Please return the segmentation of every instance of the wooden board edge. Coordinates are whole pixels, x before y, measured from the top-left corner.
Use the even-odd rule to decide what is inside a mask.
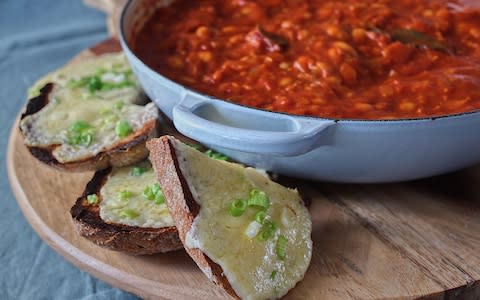
[[[189,293],[177,286],[173,286],[134,275],[105,263],[91,256],[86,252],[76,247],[59,235],[46,224],[33,208],[18,179],[14,163],[15,152],[19,150],[15,147],[22,135],[19,129],[20,118],[26,103],[20,110],[10,130],[7,144],[6,163],[6,168],[9,184],[17,203],[21,210],[23,215],[27,221],[40,238],[52,249],[63,257],[77,268],[88,273],[96,278],[124,291],[132,293],[144,299],[191,299],[196,295],[193,293]],[[117,52],[122,51],[118,39],[111,37],[96,44],[91,47],[76,54],[67,64],[76,62],[83,59],[104,53]],[[120,280],[119,278],[128,278],[128,280]],[[30,155],[27,150],[26,154]]]
[[[77,248],[64,239],[48,227],[32,207],[18,179],[14,164],[14,160],[15,152],[19,150],[15,147],[21,135],[18,129],[19,121],[18,115],[10,131],[7,147],[7,174],[12,191],[23,214],[35,231],[47,245],[60,254],[68,261],[80,269],[109,284],[147,299],[153,298],[178,299],[184,297],[195,297],[195,295],[182,294],[178,287],[174,287],[150,280],[147,284],[150,288],[154,288],[154,294],[148,294],[146,289],[141,288],[148,280],[126,272],[107,264],[89,255],[88,253]],[[478,299],[480,296],[480,281],[475,281],[447,290],[430,294],[412,296],[412,299],[416,298],[423,299],[448,299],[452,298],[471,299]],[[96,53],[95,47],[83,51],[72,60],[76,60],[79,57],[86,57]],[[106,44],[119,42],[114,39],[107,39]],[[128,284],[117,278],[129,278]]]
[[[7,175],[12,191],[21,210],[25,218],[33,229],[47,245],[60,254],[75,266],[80,268],[84,266],[96,277],[101,279],[114,286],[115,280],[114,274],[123,275],[129,274],[121,274],[121,271],[99,261],[74,247],[48,227],[38,215],[30,204],[28,199],[23,190],[17,178],[15,168],[13,164],[14,161],[15,141],[17,137],[19,122],[19,117],[18,115],[10,132],[7,148]],[[104,273],[98,272],[92,267],[96,265],[101,266]],[[127,291],[135,293],[138,292],[130,287],[125,287]],[[44,230],[39,229],[44,227]]]
[[[151,299],[159,299],[159,297],[166,299],[179,299],[182,291],[177,288],[169,285],[139,277],[113,267],[91,256],[77,248],[68,242],[46,225],[30,204],[17,178],[16,171],[14,165],[15,142],[20,135],[19,129],[20,113],[16,119],[10,131],[7,147],[7,174],[10,186],[16,200],[25,218],[33,229],[47,245],[62,256],[76,267],[113,286],[136,295],[142,298]],[[145,281],[155,293],[148,293],[146,289],[141,288],[145,285]],[[117,278],[128,278],[128,281],[121,281]],[[195,295],[184,295],[186,299]]]
[[[20,137],[20,133],[18,128],[20,119],[20,113],[16,119],[10,131],[7,147],[7,175],[12,191],[21,210],[25,218],[34,230],[47,245],[79,269],[87,272],[96,278],[101,280],[115,287],[136,295],[145,299],[180,299],[181,295],[181,291],[177,288],[162,283],[141,278],[104,263],[91,256],[72,245],[48,227],[34,210],[17,179],[16,172],[14,165],[15,145],[16,139]],[[480,296],[480,281],[476,281],[455,288],[440,292],[429,294],[412,296],[412,299],[424,299],[428,300],[453,299],[478,299]],[[154,289],[157,293],[151,294],[141,287],[145,285],[143,281],[149,281],[149,287]],[[128,284],[118,278],[128,278]],[[186,297],[194,297],[194,295],[183,295]]]

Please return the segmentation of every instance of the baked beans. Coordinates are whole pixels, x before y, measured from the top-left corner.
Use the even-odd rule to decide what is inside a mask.
[[[237,103],[272,111],[331,118],[370,119],[393,119],[427,117],[465,112],[480,109],[480,6],[477,0],[346,0],[339,1],[275,0],[252,1],[248,0],[198,1],[176,0],[168,7],[160,8],[130,41],[136,54],[148,65],[163,75],[194,90]]]

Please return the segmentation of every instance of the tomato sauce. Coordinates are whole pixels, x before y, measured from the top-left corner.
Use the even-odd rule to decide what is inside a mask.
[[[158,9],[142,28],[130,41],[136,54],[149,66],[163,75],[194,90],[236,103],[272,111],[339,119],[395,119],[429,117],[466,112],[480,109],[480,6],[476,0],[344,0],[340,1],[274,0],[252,1],[248,0],[198,1],[176,0],[169,6]]]

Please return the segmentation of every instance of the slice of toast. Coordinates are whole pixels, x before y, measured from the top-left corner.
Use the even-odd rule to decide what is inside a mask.
[[[311,229],[312,225],[309,214],[296,190],[288,189],[272,181],[253,168],[246,168],[237,164],[213,159],[171,137],[166,136],[146,142],[150,152],[150,159],[164,192],[168,206],[179,232],[179,236],[187,251],[207,277],[234,297],[245,299],[265,299],[278,298],[284,295],[302,279],[309,265],[312,253]]]
[[[30,95],[37,95],[29,100],[20,122],[20,129],[23,135],[25,144],[34,157],[47,164],[62,170],[74,171],[98,170],[111,166],[124,166],[140,161],[148,155],[145,145],[146,140],[157,135],[159,112],[153,103],[146,103],[146,99],[122,54],[109,54],[85,61],[71,64],[43,78],[36,83]]]
[[[179,239],[176,228],[166,206],[162,201],[161,195],[156,201],[152,196],[150,200],[144,197],[144,190],[152,187],[157,181],[149,163],[146,161],[131,167],[110,168],[96,172],[93,178],[87,185],[84,192],[71,209],[71,213],[76,231],[82,236],[102,247],[135,255],[142,255],[166,252],[180,249],[184,247]]]

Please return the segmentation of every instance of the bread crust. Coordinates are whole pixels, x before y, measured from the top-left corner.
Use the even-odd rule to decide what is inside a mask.
[[[47,147],[34,147],[26,145],[31,154],[40,161],[54,168],[64,171],[80,172],[87,171],[94,171],[104,169],[110,166],[119,167],[130,165],[142,160],[148,156],[148,151],[145,146],[147,140],[158,135],[159,120],[153,120],[148,122],[139,130],[130,135],[128,139],[124,139],[112,145],[107,149],[99,153],[88,158],[67,163],[61,163],[53,156],[53,150],[60,145],[51,145]],[[39,95],[29,100],[26,106],[25,112],[21,116],[21,120],[27,116],[35,114],[48,104],[50,95],[53,90],[55,85],[52,83],[47,83],[40,91]],[[24,134],[20,126],[20,133]]]
[[[186,235],[192,226],[194,218],[199,214],[200,207],[193,197],[185,179],[181,172],[173,143],[174,137],[168,136],[164,136],[159,138],[153,139],[147,142],[147,147],[150,152],[150,160],[160,183],[165,196],[167,205],[175,223],[179,234],[180,239],[184,245],[185,249],[206,276],[212,281],[223,289],[234,298],[239,299],[228,280],[223,274],[221,266],[212,261],[206,254],[199,249],[186,247],[185,244]]]
[[[75,229],[77,233],[98,245],[112,250],[119,251],[134,255],[142,255],[160,253],[182,249],[183,246],[179,238],[177,229],[173,226],[161,228],[148,228],[105,222],[100,216],[100,208],[98,204],[101,202],[100,188],[107,182],[107,180],[112,168],[108,168],[104,170],[97,171],[93,177],[88,183],[81,197],[79,197],[70,211]],[[96,194],[100,201],[95,205],[88,204],[87,195]]]

